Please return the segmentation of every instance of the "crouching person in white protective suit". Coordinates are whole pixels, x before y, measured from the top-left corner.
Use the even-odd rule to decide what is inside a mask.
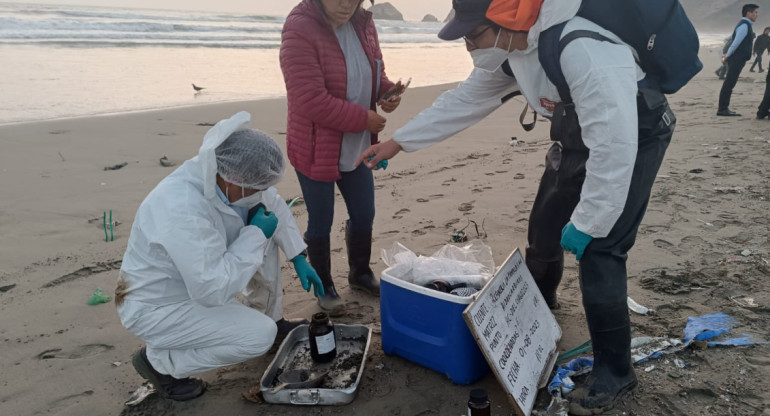
[[[206,134],[198,155],[187,161],[152,190],[137,211],[122,264],[116,297],[116,304],[122,324],[147,344],[133,356],[133,365],[141,376],[151,382],[162,397],[178,400],[188,400],[202,395],[207,386],[202,380],[189,377],[219,367],[235,364],[264,354],[293,328],[308,321],[283,319],[279,247],[292,262],[305,290],[313,286],[315,297],[323,296],[323,288],[316,272],[304,258],[305,245],[289,208],[273,187],[281,178],[284,171],[283,155],[275,142],[262,132],[248,129],[250,114],[242,112],[218,123]]]

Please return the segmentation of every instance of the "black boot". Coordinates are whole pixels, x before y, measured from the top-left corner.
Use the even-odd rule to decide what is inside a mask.
[[[305,239],[307,246],[308,260],[319,276],[322,282],[324,290],[324,295],[317,298],[320,308],[333,317],[337,317],[343,315],[345,311],[345,307],[344,303],[337,292],[331,274],[330,249],[330,239],[327,237],[322,239],[312,240]]]
[[[372,229],[364,231],[356,230],[351,230],[349,220],[346,227],[346,240],[349,268],[350,269],[348,279],[351,287],[365,291],[375,296],[379,296],[380,290],[380,286],[379,281],[375,278],[369,265],[371,254],[371,247]]]
[[[600,414],[613,408],[618,400],[631,391],[637,386],[637,379],[631,362],[630,343],[630,321],[626,302],[612,305],[589,305],[586,309],[586,315],[593,345],[594,357],[594,364],[585,384],[574,390],[568,397],[570,404],[569,413],[577,415],[589,415]]]
[[[300,325],[309,324],[308,320],[303,318],[291,319],[282,318],[276,322],[277,330],[276,338],[273,345],[279,345],[292,330]]]
[[[563,253],[562,251],[556,259],[549,261],[542,261],[533,256],[528,248],[526,251],[526,264],[547,304],[552,311],[560,308],[560,304],[558,303],[556,291],[562,278],[563,270]]]
[[[145,379],[151,382],[155,389],[161,397],[179,401],[191,400],[200,396],[205,392],[207,385],[203,380],[195,378],[190,378],[178,379],[171,376],[159,373],[153,368],[148,359],[146,353],[146,347],[143,347],[133,354],[132,363],[137,372]]]

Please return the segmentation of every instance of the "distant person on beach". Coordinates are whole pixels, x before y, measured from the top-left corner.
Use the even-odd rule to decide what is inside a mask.
[[[207,132],[197,156],[189,160],[159,183],[144,200],[137,211],[121,267],[116,299],[118,314],[123,325],[147,344],[133,355],[132,362],[138,373],[151,382],[162,397],[180,401],[192,399],[204,393],[206,385],[202,380],[189,377],[219,367],[235,364],[264,354],[293,328],[308,321],[284,319],[279,249],[291,260],[305,290],[314,287],[316,296],[324,295],[320,279],[304,258],[305,245],[290,209],[273,186],[281,180],[284,170],[283,154],[277,144],[264,133],[248,128],[250,114],[241,112],[218,123]]]
[[[286,141],[288,157],[297,175],[309,217],[305,237],[310,262],[321,277],[326,294],[318,299],[320,307],[334,317],[344,313],[344,304],[337,291],[331,274],[330,237],[334,216],[335,182],[345,202],[348,213],[345,236],[349,268],[348,281],[351,286],[379,297],[379,283],[369,266],[371,252],[372,230],[375,212],[373,175],[370,169],[356,164],[357,157],[370,145],[378,142],[377,134],[383,130],[387,120],[375,112],[377,104],[386,113],[394,111],[400,103],[399,95],[387,100],[380,99],[395,86],[386,76],[376,28],[371,13],[362,8],[363,0],[304,0],[290,12],[283,28],[280,52],[280,62],[287,90],[288,112]]]
[[[754,67],[758,65],[760,73],[764,72],[762,65],[762,54],[766,51],[770,56],[770,27],[766,27],[761,35],[757,36],[756,40],[754,42],[754,46],[753,51],[756,56],[755,60],[750,68],[750,72],[754,72]]]
[[[626,261],[647,206],[654,181],[673,133],[676,121],[664,95],[644,82],[646,74],[636,64],[631,48],[610,32],[576,14],[581,4],[580,0],[544,0],[521,0],[505,8],[506,28],[494,22],[489,0],[453,0],[455,16],[439,33],[441,40],[463,39],[476,67],[465,81],[437,98],[431,107],[424,110],[393,134],[393,139],[370,147],[357,160],[373,168],[381,159],[390,159],[402,150],[410,152],[422,149],[444,140],[477,123],[501,106],[505,98],[520,92],[538,113],[551,119],[551,138],[554,142],[546,157],[545,170],[530,214],[526,263],[549,308],[558,309],[557,288],[563,276],[564,249],[576,254],[584,308],[594,351],[594,367],[586,382],[570,394],[570,414],[595,414],[612,408],[617,400],[638,385],[630,354],[630,319],[628,315]],[[595,32],[611,41],[601,41],[587,37],[576,37],[563,48],[561,66],[572,99],[563,100],[547,76],[538,56],[538,42],[543,32],[565,22],[561,39],[578,30]]]
[[[717,116],[740,116],[740,114],[729,109],[731,97],[734,88],[737,83],[739,76],[746,63],[752,57],[752,46],[755,35],[752,28],[753,23],[757,19],[759,6],[755,4],[747,4],[742,7],[742,18],[736,26],[732,35],[732,42],[726,53],[722,57],[722,62],[727,65],[727,72],[719,96]]]

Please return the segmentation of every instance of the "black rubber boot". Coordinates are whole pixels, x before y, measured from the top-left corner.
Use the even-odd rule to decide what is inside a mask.
[[[146,353],[146,347],[143,347],[133,354],[132,363],[137,372],[145,379],[151,382],[155,389],[161,397],[177,401],[187,401],[199,397],[206,391],[207,385],[203,380],[195,378],[190,378],[178,379],[171,376],[162,374],[158,372],[153,368],[148,359]]]
[[[630,321],[626,303],[612,305],[590,305],[586,307],[586,315],[593,345],[594,357],[594,364],[591,372],[587,378],[585,385],[576,388],[568,397],[570,404],[569,413],[576,415],[591,415],[600,414],[612,409],[618,400],[631,391],[637,386],[637,379],[631,362],[630,343]]]
[[[324,295],[317,298],[320,308],[333,317],[342,316],[345,312],[345,305],[336,290],[331,274],[330,247],[330,239],[327,237],[323,239],[313,240],[304,239],[307,245],[308,260],[319,276],[322,282],[324,289]]]
[[[277,331],[276,338],[274,344],[280,345],[280,344],[291,331],[300,325],[309,324],[308,320],[303,318],[293,319],[289,319],[283,318],[277,321],[276,320]]]
[[[346,225],[346,233],[345,237],[348,257],[349,269],[348,281],[353,288],[362,290],[374,296],[379,296],[380,290],[380,283],[375,277],[369,265],[371,256],[372,236],[372,229],[364,231],[356,230],[351,230],[349,220]]]
[[[563,253],[562,251],[557,259],[550,261],[542,261],[534,257],[530,252],[529,247],[526,251],[526,264],[548,306],[552,311],[560,308],[556,292],[562,278],[563,270]]]

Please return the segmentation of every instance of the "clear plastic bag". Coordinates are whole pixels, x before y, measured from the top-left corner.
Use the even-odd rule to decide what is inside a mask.
[[[491,248],[482,241],[475,239],[462,246],[457,246],[449,244],[445,245],[429,257],[417,255],[402,244],[397,242],[390,248],[382,250],[381,258],[388,267],[388,275],[422,286],[436,280],[443,280],[450,284],[466,283],[470,287],[480,289],[494,273],[495,269]]]

